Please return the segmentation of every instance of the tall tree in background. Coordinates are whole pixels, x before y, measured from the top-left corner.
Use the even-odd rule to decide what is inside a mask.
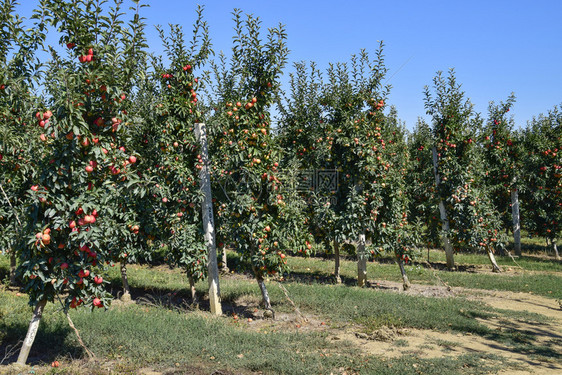
[[[484,251],[488,254],[494,272],[501,272],[494,258],[494,250],[503,245],[501,229],[501,224],[483,185],[482,157],[476,143],[482,122],[479,115],[473,111],[473,107],[456,81],[454,72],[452,69],[446,79],[440,71],[434,79],[434,93],[426,86],[425,91],[425,106],[428,114],[432,116],[433,151],[436,185],[442,223],[442,234],[446,252],[448,269],[454,268],[453,247],[457,249],[468,248]]]
[[[521,152],[519,138],[515,132],[513,118],[508,118],[508,113],[515,102],[515,98],[513,94],[506,101],[498,104],[491,102],[488,109],[489,116],[482,133],[481,141],[484,146],[484,159],[486,168],[485,175],[485,180],[494,208],[499,212],[503,228],[506,232],[512,229],[514,238],[514,246],[516,255],[521,255],[521,240],[519,210],[519,190],[518,186],[521,182],[521,174],[522,168],[520,157]]]
[[[524,160],[524,189],[522,188],[524,210],[523,215],[523,224],[532,235],[546,237],[547,241],[552,247],[557,259],[560,259],[556,239],[560,236],[562,217],[562,106],[558,105],[551,110],[545,115],[542,114],[530,121],[523,133],[523,140],[525,153]]]
[[[410,182],[408,186],[410,217],[420,232],[421,240],[427,245],[428,249],[439,246],[441,230],[439,221],[440,217],[436,192],[433,162],[433,140],[430,126],[423,119],[419,119],[413,131],[408,140],[408,145],[410,156],[409,172]]]

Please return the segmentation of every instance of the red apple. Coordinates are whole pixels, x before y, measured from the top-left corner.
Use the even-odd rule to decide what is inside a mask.
[[[90,271],[88,270],[82,270],[80,271],[79,271],[78,275],[80,278],[84,278],[89,276],[90,275]]]

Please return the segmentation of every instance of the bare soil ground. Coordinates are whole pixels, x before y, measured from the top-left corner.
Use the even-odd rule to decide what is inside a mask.
[[[330,337],[331,340],[346,340],[355,345],[365,353],[386,357],[399,357],[406,352],[425,358],[452,356],[468,353],[478,353],[497,354],[509,360],[518,370],[512,369],[500,372],[500,374],[562,374],[562,363],[558,360],[537,360],[535,354],[516,351],[494,340],[490,340],[476,335],[413,329],[405,329],[399,330],[386,327],[370,335],[353,332],[353,329],[337,333]],[[495,330],[513,330],[533,336],[535,340],[534,345],[547,347],[558,354],[558,358],[562,358],[562,309],[557,301],[532,294],[469,289],[430,285],[414,285],[403,293],[433,297],[444,297],[463,296],[469,299],[482,302],[494,308],[519,312],[528,312],[540,314],[549,318],[548,322],[539,325],[504,316],[478,320],[483,324]],[[377,287],[399,292],[402,288],[402,283],[381,281],[376,283]]]

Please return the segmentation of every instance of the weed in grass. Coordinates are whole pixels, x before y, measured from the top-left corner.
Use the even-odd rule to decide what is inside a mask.
[[[435,344],[439,346],[451,349],[451,348],[459,346],[459,344],[458,343],[446,340],[437,339],[436,341],[435,339]]]
[[[393,346],[400,347],[408,347],[409,345],[408,341],[403,339],[398,339],[393,342]]]
[[[502,315],[522,322],[534,324],[539,325],[546,323],[552,322],[552,319],[540,314],[527,311],[520,311],[501,309],[495,309],[494,311]]]
[[[436,348],[433,345],[425,344],[421,345],[417,348],[421,350],[422,349],[434,350]]]

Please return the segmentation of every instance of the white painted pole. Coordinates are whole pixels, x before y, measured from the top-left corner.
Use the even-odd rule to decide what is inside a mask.
[[[201,157],[203,162],[203,166],[199,172],[200,186],[204,196],[202,204],[203,228],[205,235],[205,242],[207,246],[208,254],[208,265],[209,295],[210,309],[212,314],[217,315],[222,315],[222,309],[220,295],[219,275],[216,248],[215,229],[211,188],[209,168],[209,160],[206,128],[205,124],[199,123],[195,123],[195,133],[197,138],[201,145]]]

